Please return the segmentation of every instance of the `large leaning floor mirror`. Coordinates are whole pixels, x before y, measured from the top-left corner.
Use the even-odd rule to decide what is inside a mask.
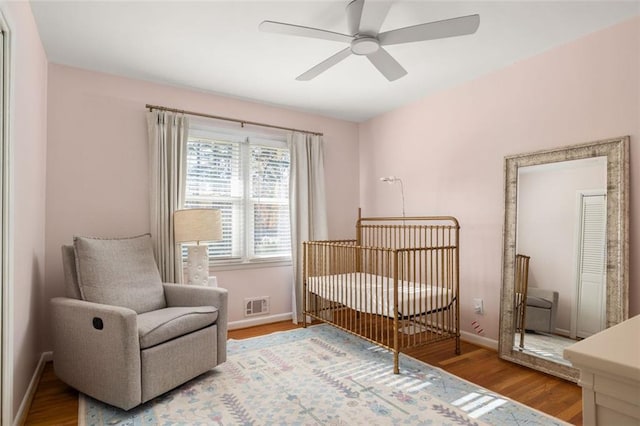
[[[513,155],[505,158],[505,212],[499,353],[501,358],[577,382],[579,372],[562,356],[564,348],[628,318],[628,165],[629,137],[608,140],[531,153]]]

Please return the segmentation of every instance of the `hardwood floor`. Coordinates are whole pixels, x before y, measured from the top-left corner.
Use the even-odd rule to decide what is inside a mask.
[[[582,425],[581,388],[575,384],[499,359],[496,351],[463,341],[461,355],[455,356],[452,341],[439,343],[413,351],[410,355],[432,365],[437,366],[455,375],[575,425]],[[64,384],[54,376],[52,363],[47,363],[36,392],[25,425],[77,425],[78,393]],[[229,331],[229,339],[241,339],[254,337],[278,331],[284,331],[299,327],[286,321],[267,325]]]

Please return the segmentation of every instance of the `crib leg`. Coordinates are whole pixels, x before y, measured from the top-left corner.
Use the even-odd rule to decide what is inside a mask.
[[[456,336],[456,344],[455,353],[456,355],[460,355],[461,353],[461,348],[460,339],[460,335]]]
[[[394,374],[399,374],[399,353],[398,351],[394,351]]]

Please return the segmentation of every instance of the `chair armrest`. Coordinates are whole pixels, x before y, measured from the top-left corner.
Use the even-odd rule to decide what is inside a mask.
[[[220,310],[221,306],[227,304],[227,290],[222,288],[202,286],[165,283],[163,283],[166,301],[168,307],[208,306],[212,306],[216,307]]]
[[[555,332],[556,328],[557,313],[559,306],[559,294],[557,291],[553,291],[552,294],[552,306],[551,310],[550,327],[552,332]]]
[[[51,319],[53,338],[53,349],[54,369],[57,376],[71,386],[93,397],[124,409],[128,409],[141,403],[140,351],[136,312],[127,308],[100,304],[68,298],[59,297],[51,300]]]
[[[199,306],[215,306],[218,310],[218,318],[216,323],[218,331],[217,343],[218,363],[223,363],[226,359],[226,349],[228,322],[228,293],[226,289],[214,287],[188,285],[164,283],[165,298],[168,307]]]

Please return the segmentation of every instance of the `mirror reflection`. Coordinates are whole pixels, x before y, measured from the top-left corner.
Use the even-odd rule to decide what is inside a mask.
[[[505,157],[505,213],[499,351],[501,358],[576,382],[580,373],[562,357],[564,347],[623,321],[628,318],[628,277],[629,273],[628,232],[629,136]]]
[[[587,337],[604,329],[606,324],[606,215],[607,163],[606,156],[520,167],[517,180],[517,206],[515,288],[514,302],[516,326],[513,348],[551,361],[571,365],[562,356],[563,349],[579,339]]]

